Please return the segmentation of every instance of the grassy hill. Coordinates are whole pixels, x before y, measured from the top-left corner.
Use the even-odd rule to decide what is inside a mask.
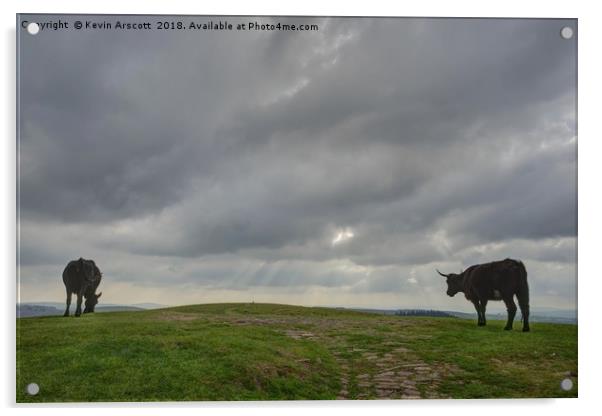
[[[514,331],[502,331],[503,321],[489,321],[487,327],[477,327],[475,322],[453,318],[397,317],[334,309],[268,304],[211,304],[144,311],[89,314],[78,318],[46,317],[17,319],[17,402],[268,400],[421,398],[577,397],[577,329],[575,325],[535,323],[530,333],[520,333],[520,323]],[[25,393],[26,385],[34,382],[40,386],[40,393],[31,397]],[[560,389],[560,380],[569,377],[575,388],[567,392]]]

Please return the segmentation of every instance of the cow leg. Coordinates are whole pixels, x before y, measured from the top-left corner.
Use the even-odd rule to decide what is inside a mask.
[[[504,329],[507,330],[512,330],[514,318],[517,310],[516,304],[515,303],[513,297],[506,297],[502,300],[505,302],[507,309],[508,316],[508,320],[506,325]]]
[[[521,312],[523,320],[523,326],[522,331],[524,332],[528,332],[530,331],[529,324],[529,306],[528,302],[529,301],[525,302],[519,298],[519,305]]]
[[[480,305],[478,300],[471,301],[475,307],[476,313],[477,311],[478,322],[478,326],[482,326],[484,325],[482,317]]]
[[[485,326],[486,324],[486,308],[488,301],[487,299],[481,299],[480,303],[481,307],[482,325]]]
[[[75,316],[78,317],[81,315],[81,306],[82,302],[83,294],[82,292],[78,292],[77,295],[77,308],[76,306]]]
[[[72,293],[71,292],[67,290],[66,307],[65,314],[62,316],[67,317],[69,316],[69,311],[72,297]]]

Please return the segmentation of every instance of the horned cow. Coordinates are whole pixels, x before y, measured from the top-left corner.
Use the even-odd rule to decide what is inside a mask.
[[[523,324],[523,332],[529,331],[529,292],[526,269],[521,261],[508,259],[470,266],[460,274],[450,273],[446,274],[436,271],[442,276],[447,278],[447,294],[452,297],[459,292],[463,292],[467,300],[473,303],[477,312],[479,326],[486,325],[485,313],[487,304],[489,300],[497,301],[502,300],[506,305],[508,316],[507,323],[504,329],[511,330],[517,309],[514,299],[515,294],[522,312]]]

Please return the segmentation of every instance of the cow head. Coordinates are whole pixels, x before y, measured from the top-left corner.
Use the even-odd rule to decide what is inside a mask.
[[[85,304],[85,308],[83,312],[84,313],[90,313],[94,312],[95,307],[98,302],[98,300],[101,296],[103,292],[101,292],[97,294],[93,293],[91,295],[87,296],[86,295]]]
[[[448,274],[444,274],[436,270],[441,276],[446,277],[446,281],[448,286],[446,294],[451,297],[452,297],[459,292],[461,292],[464,290],[463,285],[463,274],[456,274],[452,273]]]

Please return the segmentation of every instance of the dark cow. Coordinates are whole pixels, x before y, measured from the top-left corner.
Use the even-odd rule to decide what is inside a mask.
[[[452,297],[459,292],[463,292],[466,298],[473,303],[478,315],[478,326],[486,325],[485,313],[488,300],[504,301],[507,309],[508,319],[504,330],[511,330],[517,308],[513,297],[516,295],[522,313],[523,325],[523,332],[529,331],[529,292],[526,269],[521,261],[510,259],[472,266],[459,274],[444,274],[436,270],[439,274],[447,278],[447,294]]]
[[[62,276],[65,286],[67,295],[66,302],[66,308],[64,316],[69,316],[69,311],[71,302],[72,294],[77,294],[77,307],[75,312],[75,316],[81,316],[81,309],[82,297],[85,297],[85,306],[84,313],[89,313],[94,312],[95,306],[103,292],[96,294],[96,290],[100,283],[102,275],[100,271],[93,260],[86,260],[80,257],[78,260],[70,261],[64,270]]]

